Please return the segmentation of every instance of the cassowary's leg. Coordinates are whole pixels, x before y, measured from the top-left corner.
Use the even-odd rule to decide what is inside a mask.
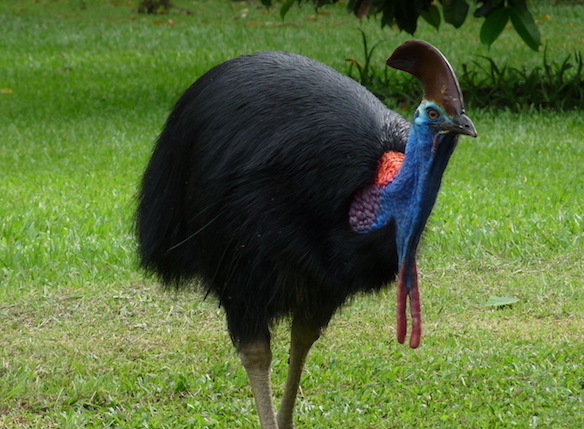
[[[241,361],[247,373],[255,400],[260,422],[262,429],[279,429],[276,420],[275,412],[273,404],[270,377],[270,370],[272,357],[269,341],[256,341],[240,345],[239,352]]]
[[[314,342],[319,338],[321,331],[320,327],[307,326],[294,321],[292,325],[291,336],[291,341],[289,361],[289,368],[283,398],[277,415],[278,429],[293,429],[293,413],[301,376],[307,355]]]

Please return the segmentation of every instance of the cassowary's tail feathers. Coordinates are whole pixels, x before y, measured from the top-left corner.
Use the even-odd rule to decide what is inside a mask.
[[[143,177],[140,192],[138,196],[138,207],[136,217],[136,227],[140,265],[147,271],[157,275],[165,285],[178,285],[192,279],[196,275],[197,269],[192,246],[189,242],[185,206],[189,169],[189,149],[184,140],[184,136],[177,135],[177,127],[171,125],[172,115],[164,130],[160,136],[149,164]]]

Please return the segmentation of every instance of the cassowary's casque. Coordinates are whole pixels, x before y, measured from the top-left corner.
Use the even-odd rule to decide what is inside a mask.
[[[416,248],[439,189],[441,178],[460,134],[476,136],[475,127],[465,113],[461,91],[450,65],[439,51],[423,41],[410,41],[399,46],[388,61],[389,66],[409,72],[421,80],[425,94],[412,123],[388,109],[359,84],[320,63],[292,53],[263,52],[236,58],[214,67],[191,86],[177,103],[161,134],[143,178],[137,214],[137,227],[141,264],[168,285],[200,284],[205,292],[216,296],[226,313],[229,331],[249,377],[263,429],[291,428],[293,410],[303,366],[310,347],[330,321],[333,313],[355,293],[377,291],[398,277],[397,334],[399,343],[406,338],[406,300],[409,295],[412,320],[411,347],[418,347],[421,335],[421,315],[416,266]],[[270,326],[284,316],[292,318],[289,374],[279,412],[274,412],[270,382]]]

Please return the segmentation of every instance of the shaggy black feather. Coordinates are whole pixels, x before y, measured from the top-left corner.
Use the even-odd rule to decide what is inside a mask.
[[[367,234],[355,233],[349,225],[349,206],[356,192],[374,181],[382,154],[389,150],[404,151],[410,125],[403,117],[389,110],[361,85],[320,63],[295,54],[279,52],[263,52],[233,59],[213,68],[190,87],[175,106],[159,138],[143,179],[137,214],[137,229],[141,266],[159,276],[165,284],[179,286],[201,283],[206,290],[216,296],[226,311],[229,329],[235,344],[256,339],[270,339],[270,322],[288,315],[320,327],[325,327],[335,310],[353,294],[379,289],[393,280],[398,270],[394,223]]]

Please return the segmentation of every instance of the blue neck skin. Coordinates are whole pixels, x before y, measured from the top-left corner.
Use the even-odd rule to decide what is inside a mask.
[[[434,102],[423,101],[417,110],[416,115],[411,128],[403,164],[396,178],[386,186],[381,199],[381,208],[377,219],[372,229],[378,228],[388,223],[391,219],[395,219],[399,264],[400,268],[405,268],[405,285],[409,294],[412,286],[417,246],[426,223],[434,205],[440,187],[442,176],[458,140],[458,135],[453,133],[444,133],[440,131],[440,122],[429,120],[427,113],[430,108],[437,110],[441,113],[440,119],[441,123],[450,121],[449,116],[438,106]]]

